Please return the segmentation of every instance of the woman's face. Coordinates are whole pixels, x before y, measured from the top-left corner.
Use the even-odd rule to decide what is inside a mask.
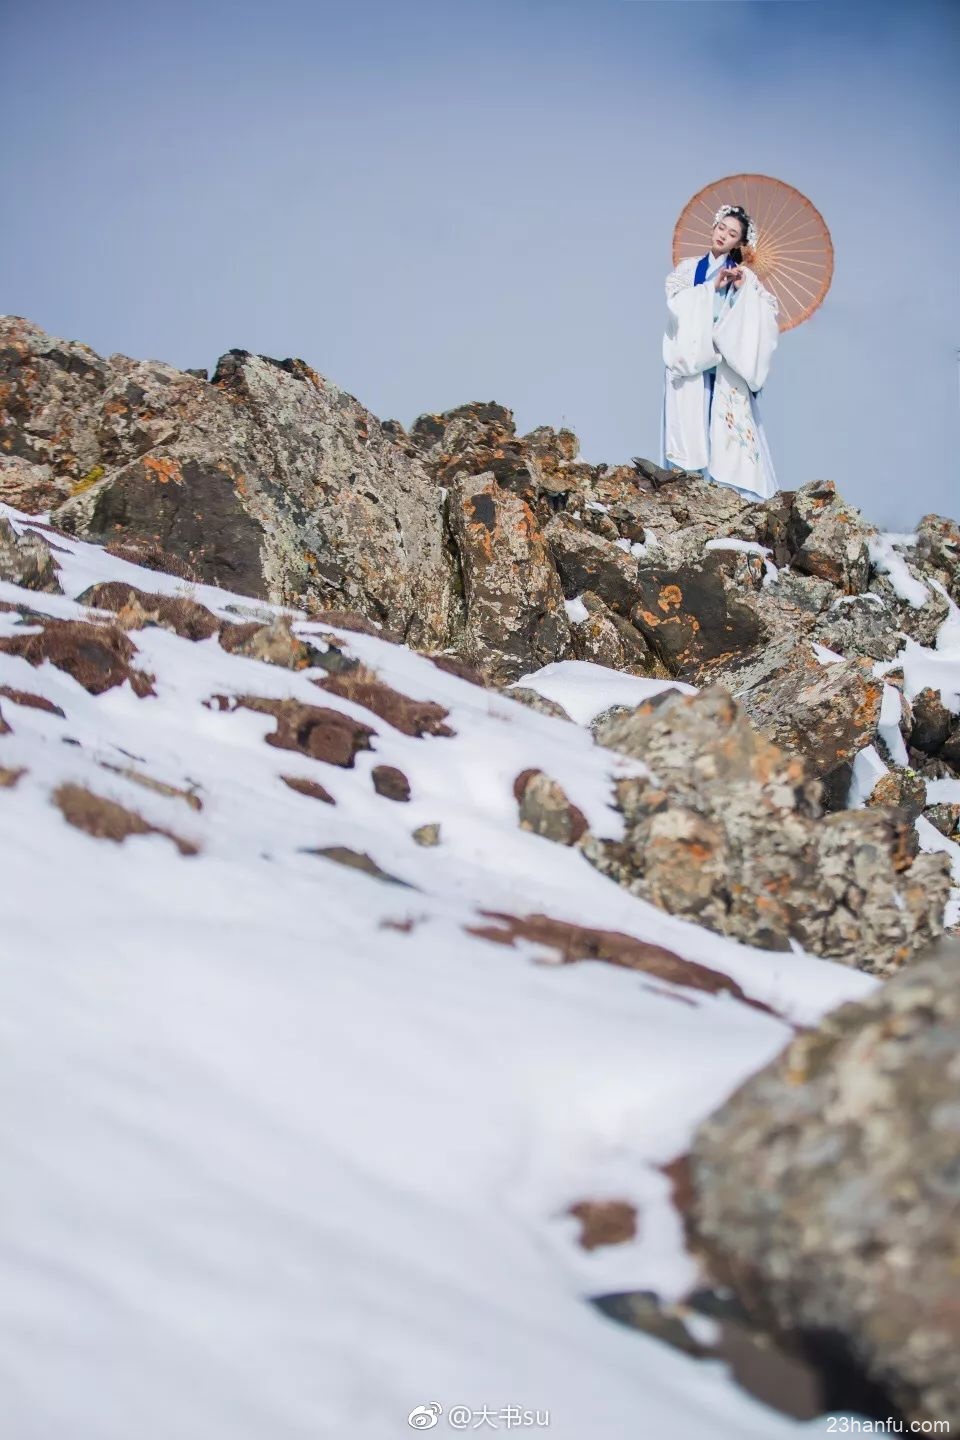
[[[742,244],[742,223],[736,216],[726,215],[714,226],[712,234],[712,249],[715,254],[727,253],[735,247]]]

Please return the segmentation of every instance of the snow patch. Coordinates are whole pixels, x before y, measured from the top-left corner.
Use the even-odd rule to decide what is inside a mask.
[[[569,716],[579,725],[587,725],[605,710],[615,705],[637,706],[650,697],[667,689],[674,689],[686,694],[696,693],[696,687],[683,682],[633,676],[587,661],[565,660],[552,663],[519,679],[515,684],[531,688],[563,706]]]
[[[905,768],[910,766],[909,755],[900,728],[903,712],[902,696],[896,686],[884,683],[877,731],[888,750],[894,763]]]
[[[875,570],[888,576],[897,596],[917,610],[929,601],[929,588],[911,574],[905,562],[895,547],[916,542],[916,536],[906,536],[886,531],[868,540],[868,549],[870,561]]]

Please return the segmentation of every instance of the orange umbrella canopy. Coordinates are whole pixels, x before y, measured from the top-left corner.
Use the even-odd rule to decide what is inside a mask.
[[[696,193],[686,205],[675,226],[672,249],[674,266],[683,258],[703,255],[710,247],[715,214],[722,204],[740,205],[747,211],[757,229],[757,242],[754,248],[744,247],[744,261],[779,301],[779,328],[782,333],[802,323],[819,307],[830,286],[833,270],[833,245],[823,217],[810,201],[794,187],[772,177],[756,174],[737,174],[714,181]]]

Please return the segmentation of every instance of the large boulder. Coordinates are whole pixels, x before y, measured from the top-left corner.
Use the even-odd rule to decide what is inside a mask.
[[[99,431],[104,393],[108,379],[108,364],[86,345],[53,337],[22,317],[2,316],[0,326],[0,501],[36,514],[60,502],[98,466],[100,459]]]
[[[579,613],[573,613],[577,601],[568,606],[571,623],[571,648],[573,657],[627,673],[666,676],[666,670],[647,645],[639,631],[627,620],[613,611],[593,592],[585,591],[579,598]]]
[[[960,949],[942,941],[943,952],[905,971],[861,1003],[846,1005],[826,1018],[818,1029],[800,1035],[775,1062],[749,1080],[697,1132],[690,1157],[689,1219],[693,1236],[717,1279],[733,1287],[753,1316],[796,1341],[824,1366],[845,1370],[878,1398],[879,1414],[899,1413],[931,1432],[934,1420],[960,1427],[960,1308],[957,1284],[960,1262]]]
[[[800,755],[785,753],[753,725],[742,707],[720,688],[710,688],[688,697],[668,690],[628,713],[615,711],[593,729],[598,741],[646,763],[650,777],[622,779],[616,785],[616,805],[624,817],[624,837],[615,841],[588,836],[580,843],[588,859],[632,893],[714,930],[763,948],[786,949],[795,941],[808,950],[876,973],[891,974],[921,946],[940,935],[950,887],[950,865],[944,855],[916,855],[916,833],[906,811],[872,809],[822,815],[821,787]]]
[[[5,518],[0,517],[0,580],[9,582],[26,589],[40,592],[63,593],[58,577],[56,561],[50,546],[40,534],[28,531],[20,536]]]
[[[794,552],[791,559],[792,568],[827,580],[846,594],[860,594],[867,588],[870,566],[869,543],[877,531],[865,522],[858,511],[841,500],[832,481],[816,481],[804,486],[795,493],[789,526]]]
[[[638,567],[638,560],[616,543],[597,534],[583,523],[564,513],[557,515],[545,528],[544,533],[566,597],[574,598],[588,591],[595,595],[611,610],[627,617],[637,598],[636,580]]]
[[[582,478],[591,476],[594,468],[577,461],[579,443],[573,431],[542,426],[523,436],[517,436],[512,411],[496,402],[473,402],[445,412],[419,416],[404,439],[439,485],[449,486],[460,472],[476,475],[492,473],[500,487],[513,491],[537,509],[544,520]]]
[[[702,683],[719,684],[739,701],[752,721],[781,747],[804,756],[814,774],[825,782],[828,802],[835,805],[844,803],[856,754],[876,737],[883,696],[883,682],[873,675],[871,661],[857,657],[825,663],[807,637],[789,633],[785,638],[751,654],[704,667],[699,678]]]
[[[923,515],[917,530],[916,562],[929,577],[939,579],[954,600],[960,604],[960,522],[934,514]]]
[[[904,642],[904,633],[898,628],[898,614],[883,597],[871,592],[854,595],[840,595],[816,621],[810,632],[811,640],[847,658],[861,657],[876,661],[889,661],[897,656]]]
[[[34,464],[45,463],[72,481],[70,497],[53,513],[57,524],[79,536],[125,546],[157,546],[196,579],[287,604],[351,609],[394,630],[415,644],[429,645],[446,639],[451,591],[451,569],[443,548],[441,498],[417,458],[409,456],[360,403],[297,359],[279,362],[237,350],[222,357],[211,383],[166,365],[113,356],[105,362],[84,347],[67,347],[22,322],[7,335],[7,363],[16,373],[16,407],[4,410],[5,433],[15,451]]]
[[[671,568],[645,562],[638,567],[635,590],[636,600],[629,617],[671,674],[691,679],[703,664],[752,651],[766,638],[750,588],[761,584],[762,570],[760,558],[717,549],[705,553],[701,560]]]
[[[519,496],[500,487],[491,473],[474,477],[463,473],[451,485],[448,498],[448,526],[462,576],[466,628],[458,643],[466,660],[497,684],[512,681],[528,670],[539,668],[565,653],[571,635],[560,584],[543,535],[531,507]]]

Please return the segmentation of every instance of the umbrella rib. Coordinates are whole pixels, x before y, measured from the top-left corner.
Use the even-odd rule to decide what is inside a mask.
[[[781,275],[777,277],[781,286],[795,303],[799,304],[803,308],[804,304],[803,300],[798,296],[794,292]]]
[[[790,256],[775,263],[777,268],[781,268],[798,276],[797,278],[816,279],[826,274],[824,266],[814,265],[808,262],[797,262]]]
[[[806,222],[802,217],[798,219],[788,215],[784,221],[778,225],[774,224],[767,232],[767,237],[770,242],[774,242],[783,237],[792,239],[800,238],[800,234]]]
[[[764,230],[772,230],[779,220],[784,210],[789,203],[791,198],[788,193],[782,200],[779,208],[764,225]],[[757,225],[759,231],[761,227],[758,219]]]
[[[805,285],[792,273],[788,271],[793,284],[802,295],[806,295],[812,298],[816,296],[816,289],[812,289]],[[782,275],[782,271],[777,274]]]

